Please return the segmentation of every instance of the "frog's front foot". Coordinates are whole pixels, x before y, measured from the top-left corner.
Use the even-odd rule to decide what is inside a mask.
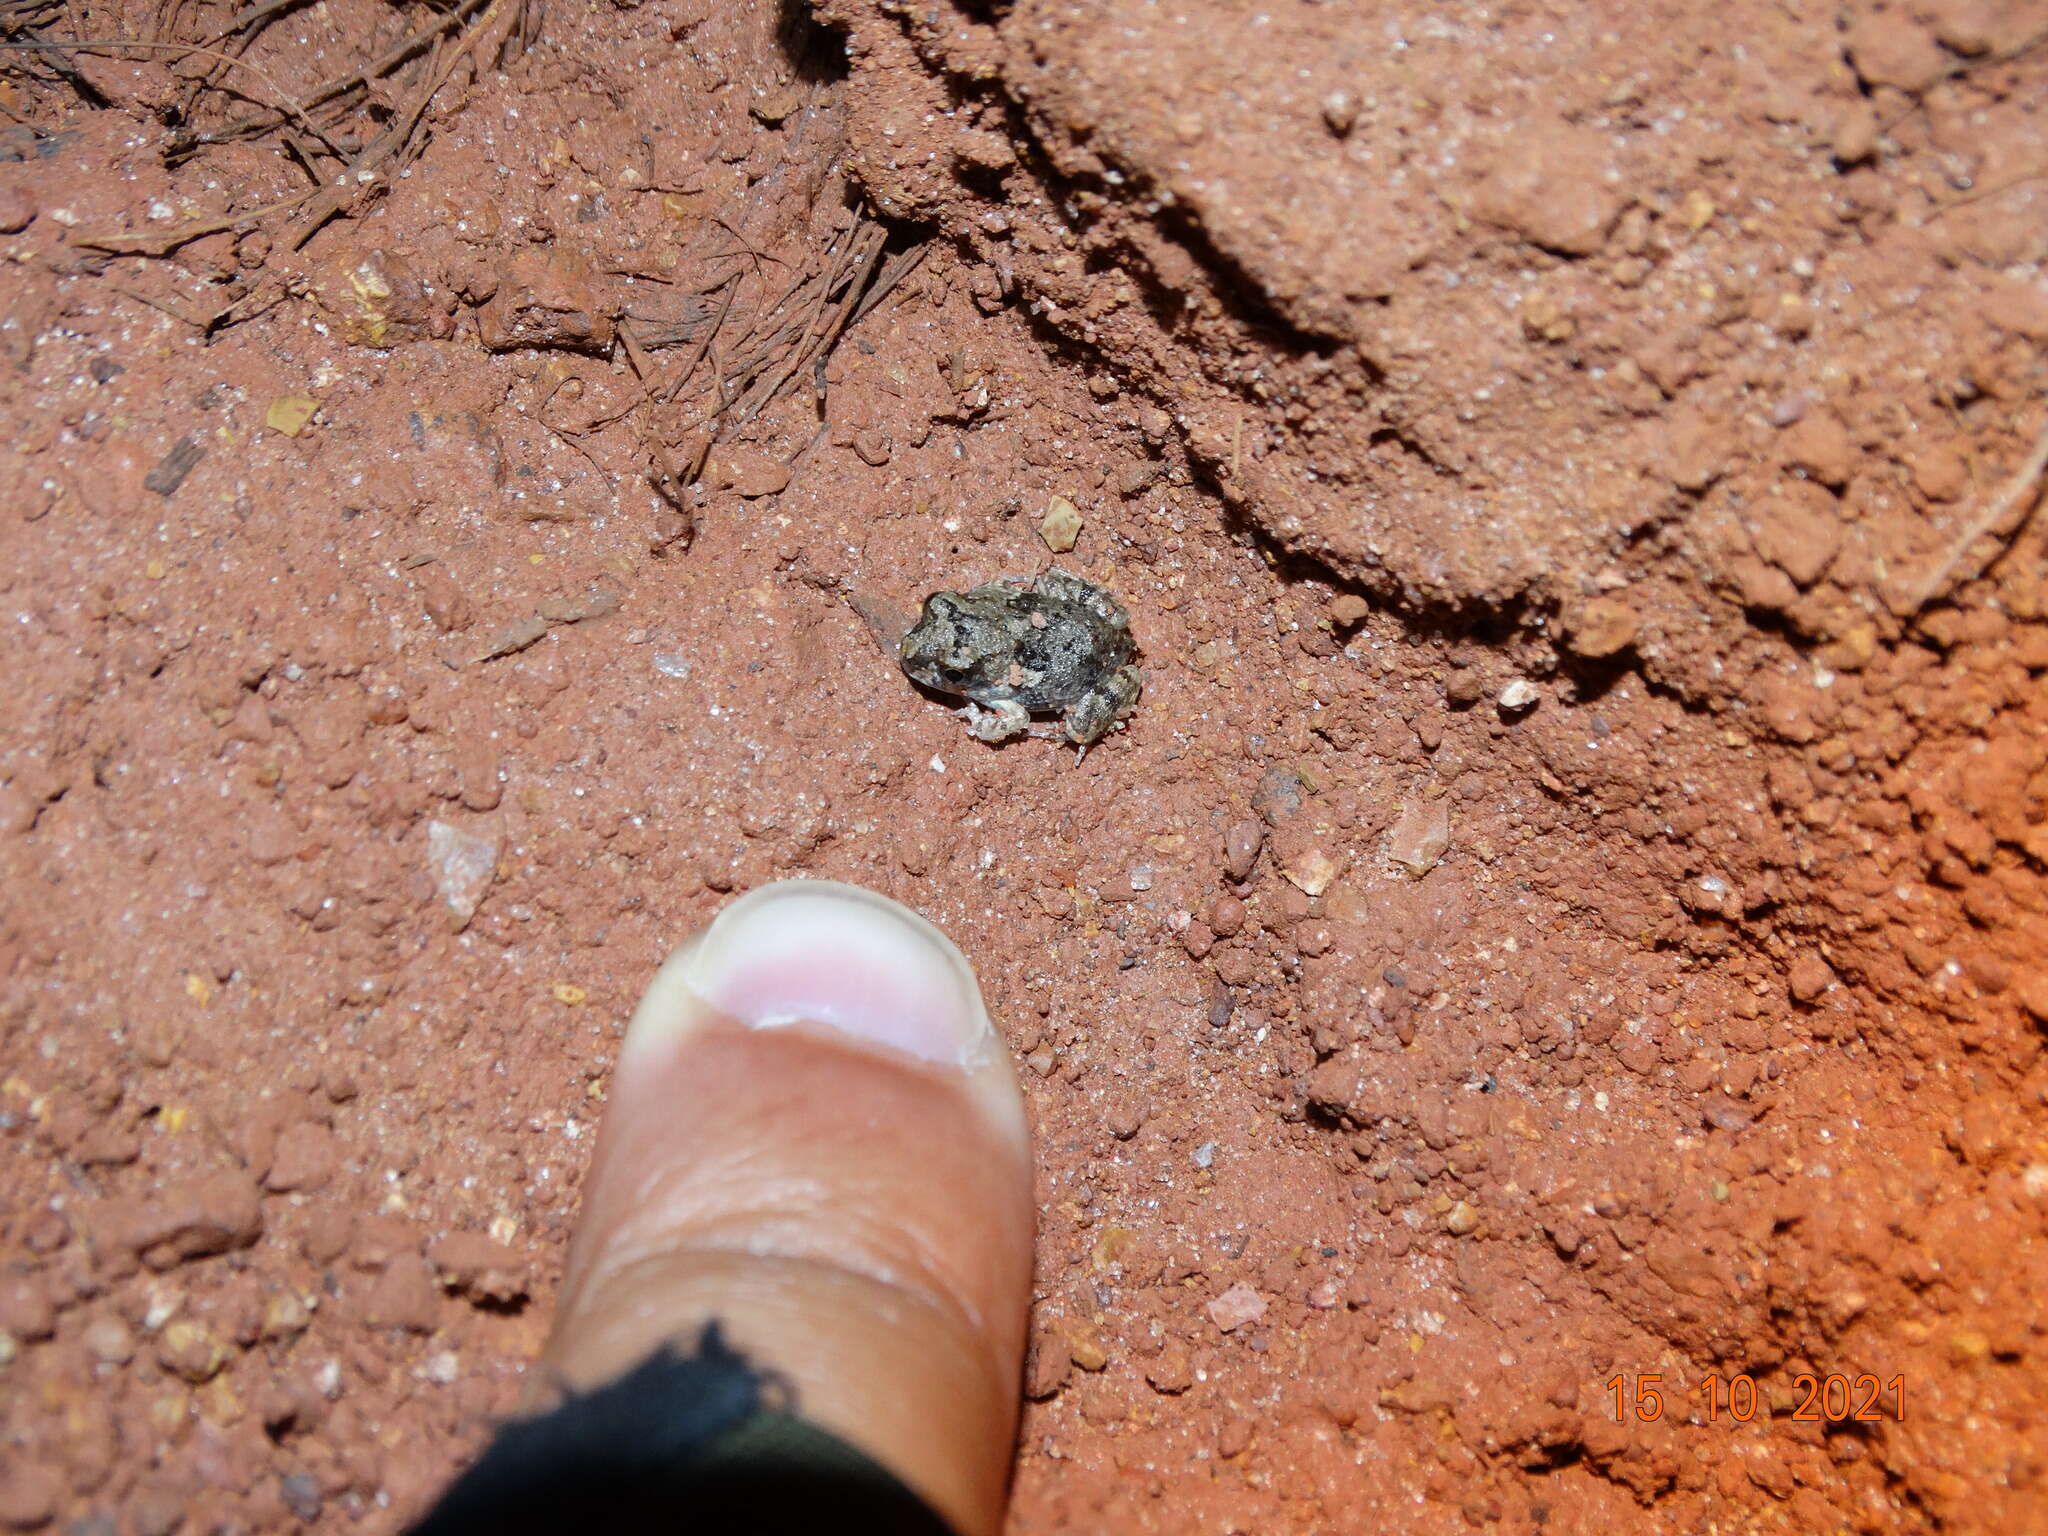
[[[1029,715],[1025,709],[1014,701],[1004,699],[988,709],[971,702],[958,712],[967,723],[970,734],[983,742],[998,743],[1028,733],[1030,726]]]

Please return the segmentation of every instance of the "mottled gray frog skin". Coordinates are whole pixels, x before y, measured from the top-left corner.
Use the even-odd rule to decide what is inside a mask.
[[[941,591],[927,597],[919,620],[903,638],[898,652],[905,674],[926,687],[971,701],[961,712],[976,738],[995,743],[1031,730],[1029,716],[1060,714],[1065,737],[1085,749],[1122,723],[1136,705],[1141,684],[1126,613],[1108,592],[1082,578],[1054,568],[1029,581],[1012,577],[962,593]]]

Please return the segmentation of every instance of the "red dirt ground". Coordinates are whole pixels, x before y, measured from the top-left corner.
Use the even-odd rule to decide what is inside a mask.
[[[1972,538],[2048,420],[2048,59],[2035,4],[1695,5],[951,5],[472,7],[473,39],[237,143],[180,143],[358,67],[433,17],[377,0],[320,0],[234,34],[228,6],[10,5],[10,33],[205,42],[246,62],[154,49],[8,55],[0,70],[0,581],[11,704],[0,747],[0,1526],[75,1533],[399,1528],[515,1401],[544,1326],[619,1028],[657,959],[734,892],[788,874],[860,880],[915,905],[962,942],[1022,1060],[1042,1157],[1040,1287],[1013,1527],[1016,1531],[2048,1530],[2048,524],[2023,493]],[[1147,693],[1129,729],[1088,754],[974,742],[875,646],[926,591],[1045,567],[1052,497],[1083,518],[1066,564],[1120,593],[1143,646]],[[872,240],[892,288],[766,406],[703,421],[774,294]],[[397,155],[365,160],[435,72],[446,77]],[[304,195],[352,174],[311,229]]]

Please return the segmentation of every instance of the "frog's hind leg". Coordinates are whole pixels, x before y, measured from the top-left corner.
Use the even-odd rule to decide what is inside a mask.
[[[1141,691],[1141,680],[1137,668],[1126,665],[1111,673],[1072,706],[1066,717],[1065,730],[1067,737],[1083,749],[1120,727],[1135,707]]]
[[[1043,595],[1092,607],[1091,600],[1097,598],[1102,590],[1084,578],[1054,566],[1039,573],[1031,583],[1031,589]]]

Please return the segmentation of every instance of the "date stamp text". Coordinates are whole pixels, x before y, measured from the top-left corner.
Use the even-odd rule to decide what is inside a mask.
[[[1685,1392],[1667,1385],[1663,1374],[1618,1374],[1607,1382],[1617,1422],[1662,1420],[1668,1409],[1686,1418],[1685,1405],[1696,1399],[1708,1423],[1750,1423],[1760,1412],[1771,1418],[1774,1410],[1750,1375],[1707,1375]],[[1792,1403],[1785,1416],[1795,1422],[1829,1423],[1902,1422],[1906,1413],[1905,1382],[1902,1374],[1883,1382],[1873,1373],[1851,1374],[1837,1372],[1823,1375],[1800,1373],[1790,1379]]]

